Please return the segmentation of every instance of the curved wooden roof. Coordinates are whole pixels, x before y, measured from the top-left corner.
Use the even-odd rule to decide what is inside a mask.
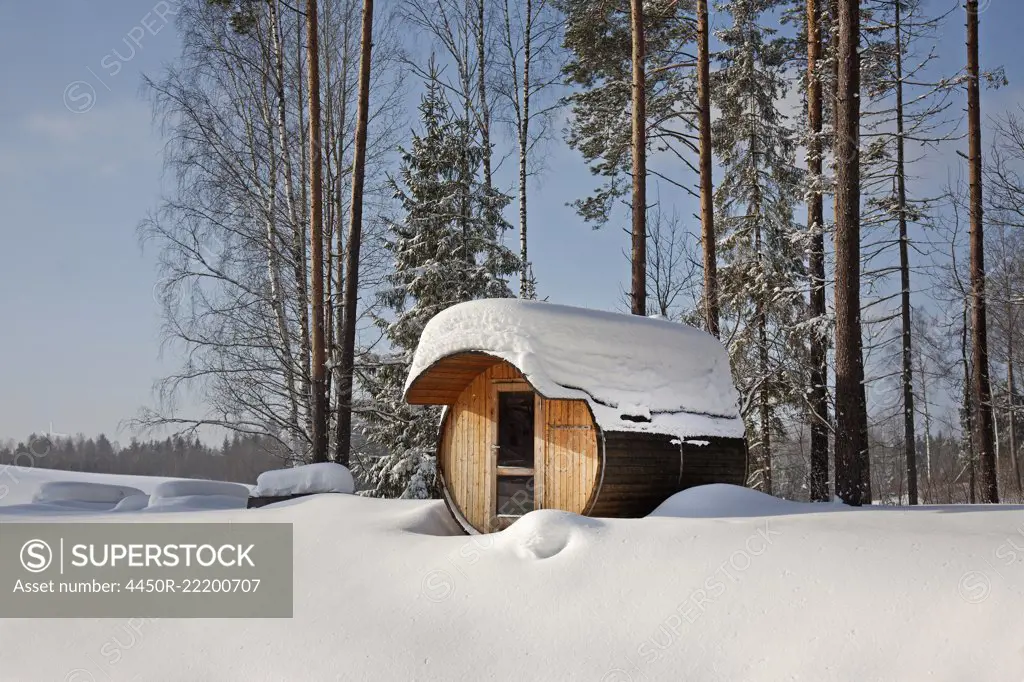
[[[441,358],[417,376],[405,393],[405,398],[408,403],[416,405],[453,405],[464,389],[471,383],[474,378],[492,366],[504,362],[500,358],[480,352],[464,352]]]

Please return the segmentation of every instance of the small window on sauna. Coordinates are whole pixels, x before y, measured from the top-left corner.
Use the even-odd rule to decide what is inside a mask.
[[[497,481],[497,516],[521,516],[534,510],[534,476],[498,476]]]
[[[497,467],[534,468],[534,394],[530,392],[516,392],[500,391],[498,395],[498,443]]]

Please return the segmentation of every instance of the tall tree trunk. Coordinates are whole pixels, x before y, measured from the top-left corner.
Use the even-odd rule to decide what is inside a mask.
[[[301,337],[303,392],[305,399],[304,421],[308,438],[312,441],[314,428],[311,401],[313,393],[311,385],[311,362],[312,358],[310,320],[310,302],[307,261],[307,231],[309,216],[308,189],[307,184],[309,155],[307,149],[308,125],[305,118],[306,101],[301,56],[296,62],[296,89],[299,142],[299,165],[298,184],[300,189],[297,214],[299,219],[293,238],[293,254]],[[296,46],[297,54],[302,55],[305,32],[303,28],[304,22],[299,21],[296,30]]]
[[[835,348],[836,380],[836,492],[846,503],[857,506],[870,501],[870,488],[865,470],[867,454],[867,426],[860,314],[860,166],[859,158],[860,90],[859,36],[860,16],[860,0],[839,0],[839,67],[836,138],[837,176],[836,198],[838,218],[835,237],[836,269],[835,300],[836,317]]]
[[[484,185],[489,193],[492,188],[492,152],[490,138],[490,130],[491,116],[487,96],[486,77],[487,73],[486,60],[486,20],[485,9],[487,0],[477,0],[476,46],[478,67],[478,80],[477,84],[480,110],[480,129],[483,152],[483,161]]]
[[[645,78],[645,48],[643,0],[631,0],[632,56],[632,163],[633,180],[632,201],[632,247],[631,251],[632,269],[631,292],[632,313],[636,315],[646,315],[646,101]]]
[[[697,37],[698,41],[697,68],[698,107],[699,121],[700,191],[704,278],[704,302],[705,324],[708,331],[718,338],[720,333],[717,276],[716,236],[714,220],[713,158],[710,94],[710,53],[709,42],[710,26],[707,0],[697,0]]]
[[[345,328],[344,297],[345,255],[346,251],[343,218],[343,189],[341,168],[344,160],[344,146],[339,142],[336,162],[339,172],[335,188],[335,202],[337,207],[336,244],[335,250],[337,259],[335,281],[336,296],[335,317],[334,391],[336,416],[335,421],[334,448],[334,460],[349,460],[340,453],[347,427],[343,418],[343,405],[346,401],[342,395],[343,378],[342,363]],[[341,90],[339,101],[339,140],[344,138],[347,127],[347,106],[349,54],[348,48],[350,37],[351,13],[346,9],[343,27],[342,43]],[[349,419],[348,432],[352,428]]]
[[[758,372],[761,379],[761,384],[758,390],[760,442],[760,463],[762,474],[762,492],[771,495],[773,490],[770,407],[766,387],[769,365],[767,330],[767,316],[765,302],[759,298],[757,302],[755,314],[757,322],[758,354]],[[760,221],[759,208],[753,211],[758,222],[755,232],[755,250],[758,255],[759,273],[763,278],[765,271],[762,254],[763,248]]]
[[[1000,466],[1000,449],[1001,445],[1000,438],[1000,427],[996,412],[993,405],[993,422],[994,442],[994,446],[996,470],[998,473]]]
[[[357,107],[356,134],[353,157],[351,211],[346,253],[344,303],[345,325],[341,357],[341,377],[342,384],[339,388],[339,396],[338,457],[339,463],[348,465],[351,455],[351,433],[355,338],[358,309],[359,265],[368,120],[374,0],[364,0],[361,30],[361,48]]]
[[[322,173],[320,95],[317,0],[306,0],[308,93],[309,103],[310,221],[311,278],[312,318],[311,396],[313,462],[323,462],[328,460],[327,425],[325,383],[325,332],[324,293]]]
[[[903,0],[893,0],[895,9],[894,24],[896,49],[895,58],[896,80],[896,127],[897,159],[896,163],[897,203],[899,226],[899,245],[901,284],[902,354],[902,373],[905,453],[908,485],[909,505],[918,505],[918,482],[916,452],[916,437],[912,369],[912,346],[910,273],[906,183],[904,102],[903,81],[903,50],[901,18],[901,7]]]
[[[294,453],[301,447],[298,437],[298,406],[295,391],[294,362],[281,283],[281,271],[277,232],[275,218],[277,206],[278,169],[273,127],[268,110],[267,115],[267,144],[270,151],[269,160],[269,194],[267,202],[266,227],[267,267],[271,299],[280,346],[285,388],[287,394],[289,410],[288,421],[288,442]]]
[[[975,431],[975,443],[980,465],[982,502],[997,503],[998,497],[988,352],[985,280],[981,142],[978,17],[978,0],[967,0],[968,123],[970,179],[970,260],[972,300],[972,361],[973,365],[972,400],[976,415],[973,426]]]
[[[833,181],[837,183],[838,171],[838,135],[835,130],[838,125],[839,93],[839,39],[838,30],[839,4],[840,0],[829,0],[830,6],[828,27],[829,31],[829,56],[831,60],[831,113],[833,128],[832,150],[836,177]],[[833,186],[833,226],[839,223],[839,205],[836,199],[836,190]]]
[[[977,415],[972,414],[971,403],[971,396],[973,384],[971,366],[968,356],[969,320],[969,311],[970,305],[969,298],[965,298],[963,310],[963,321],[961,339],[961,360],[963,375],[963,388],[961,422],[962,439],[965,444],[967,463],[969,475],[968,503],[976,504],[976,482],[974,424]]]
[[[322,127],[326,127],[321,157],[324,161],[322,184],[327,193],[323,198],[322,232],[324,245],[323,259],[324,341],[325,364],[324,387],[325,438],[327,453],[331,452],[331,400],[333,393],[332,379],[333,375],[328,358],[332,356],[335,345],[334,332],[334,303],[332,252],[331,246],[334,238],[337,218],[337,207],[333,199],[333,188],[341,171],[341,166],[334,163],[338,146],[338,139],[334,109],[334,95],[332,73],[332,42],[335,34],[331,29],[332,5],[328,3],[323,6],[323,17],[328,28],[319,39],[318,47],[329,56],[323,60],[323,74],[326,84],[322,89],[323,99],[326,103],[322,113]]]
[[[808,201],[808,225],[811,232],[809,263],[810,291],[809,316],[817,322],[811,330],[810,349],[809,397],[811,415],[810,424],[810,493],[812,501],[829,501],[828,419],[829,411],[827,389],[827,340],[819,326],[827,314],[825,288],[824,198],[821,184],[823,168],[822,122],[823,116],[822,85],[818,68],[821,55],[821,11],[818,0],[807,0],[808,69],[807,78],[807,102],[810,134],[808,144],[807,160],[809,170],[814,179],[814,189]]]
[[[274,82],[276,106],[277,138],[281,149],[287,214],[291,224],[293,237],[292,244],[293,272],[301,301],[300,310],[305,311],[305,282],[304,269],[299,264],[299,255],[304,259],[304,250],[300,248],[304,242],[304,235],[296,204],[292,159],[287,136],[287,106],[284,75],[284,49],[277,0],[269,0],[268,4],[274,62]],[[302,455],[305,445],[299,421],[296,393],[308,397],[308,374],[305,370],[308,359],[308,326],[300,323],[300,333],[304,336],[300,342],[301,364],[297,363],[290,352],[286,360],[290,365],[288,388],[290,396],[290,420],[294,426],[291,436],[291,445],[294,456]],[[279,321],[282,335],[287,333],[287,326],[283,319]],[[297,388],[294,374],[297,369],[301,379]],[[284,300],[282,296],[280,316],[284,318]],[[300,322],[306,318],[300,315]],[[287,343],[290,349],[290,339]]]
[[[536,298],[536,286],[533,280],[532,269],[528,257],[527,224],[527,183],[530,111],[530,70],[532,55],[532,10],[532,0],[525,0],[525,11],[526,15],[523,39],[524,60],[522,86],[522,109],[520,115],[518,135],[519,155],[519,207],[521,271],[520,278],[520,297],[526,299]],[[508,21],[508,12],[506,3],[506,21]]]
[[[1015,375],[1014,370],[1013,305],[1007,296],[1007,317],[1009,325],[1009,333],[1007,333],[1007,370],[1008,396],[1008,429],[1009,445],[1012,468],[1018,496],[1023,494],[1020,466],[1017,450],[1015,415]]]
[[[933,500],[932,477],[932,466],[930,430],[930,413],[927,390],[926,374],[924,370],[924,362],[923,357],[919,357],[919,366],[921,386],[921,393],[924,421],[924,438],[925,454],[927,493],[924,501],[929,502]]]

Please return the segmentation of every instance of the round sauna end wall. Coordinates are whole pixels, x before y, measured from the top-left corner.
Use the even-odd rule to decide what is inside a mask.
[[[508,363],[499,362],[478,374],[462,391],[447,411],[441,426],[438,451],[438,464],[447,503],[467,532],[490,532],[503,529],[524,514],[535,509],[559,509],[582,514],[586,512],[599,483],[601,463],[597,429],[588,405],[583,400],[549,400],[536,393],[520,372]]]

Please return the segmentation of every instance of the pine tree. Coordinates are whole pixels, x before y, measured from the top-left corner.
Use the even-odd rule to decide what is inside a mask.
[[[810,416],[810,496],[812,501],[827,501],[829,497],[829,415],[827,380],[828,372],[827,359],[828,343],[825,329],[828,323],[825,284],[825,221],[824,210],[823,143],[824,85],[822,28],[823,8],[818,0],[806,0],[807,75],[806,79],[807,101],[807,190],[809,251],[808,274],[810,289],[808,314],[809,364],[807,396]]]
[[[470,121],[454,116],[437,79],[433,67],[420,106],[422,133],[413,135],[410,149],[402,151],[400,179],[391,182],[404,216],[402,220],[389,222],[386,246],[395,262],[380,298],[393,315],[376,319],[391,346],[391,355],[375,358],[368,368],[365,385],[373,406],[367,415],[367,438],[387,449],[388,454],[357,469],[376,496],[424,498],[437,495],[435,449],[439,409],[404,404],[402,390],[412,356],[427,321],[453,304],[469,300],[513,296],[505,278],[519,270],[518,257],[500,242],[500,236],[509,226],[501,213],[512,198],[489,187],[477,177],[485,152]]]
[[[560,0],[559,5],[565,16],[564,45],[569,57],[564,70],[567,84],[575,89],[565,100],[572,110],[566,133],[567,145],[580,151],[591,171],[602,183],[591,195],[572,202],[580,216],[597,227],[605,226],[618,203],[632,192],[632,167],[633,36],[631,4],[613,0]],[[675,164],[695,148],[694,122],[691,118],[694,93],[691,59],[685,48],[694,39],[695,29],[690,14],[692,3],[673,0],[655,0],[643,4],[644,137],[649,149],[672,152],[665,157],[672,159],[671,172],[660,171],[647,163],[646,173],[680,187],[687,187],[675,175],[684,164]]]
[[[871,501],[867,431],[860,293],[861,277],[860,224],[861,174],[859,150],[860,134],[860,0],[839,0],[837,4],[838,41],[836,57],[838,66],[835,143],[836,168],[835,297],[836,320],[835,345],[836,385],[836,425],[835,468],[836,494],[848,504],[858,506]]]
[[[924,157],[914,153],[951,138],[950,123],[943,114],[951,105],[952,86],[946,78],[929,82],[927,70],[939,55],[935,46],[941,27],[941,19],[927,16],[925,0],[869,0],[862,11],[866,46],[862,51],[862,92],[867,94],[862,113],[862,193],[866,198],[861,220],[864,278],[871,282],[888,277],[898,268],[900,280],[901,362],[904,460],[907,468],[907,491],[909,504],[918,504],[916,433],[913,381],[913,343],[910,228],[915,224],[927,224],[932,202],[913,196],[913,165]],[[889,320],[884,312],[865,322],[887,328]],[[898,248],[899,268],[891,264],[891,249]],[[879,300],[863,302],[862,309],[877,307]]]
[[[716,147],[723,167],[723,177],[716,194],[719,211],[720,253],[719,283],[723,322],[736,330],[729,336],[733,366],[745,410],[755,458],[750,481],[753,486],[771,493],[771,433],[779,429],[779,408],[794,400],[795,383],[787,377],[793,345],[787,337],[804,312],[800,293],[804,274],[793,214],[801,177],[795,163],[795,135],[778,106],[788,89],[784,71],[788,54],[787,42],[759,22],[780,3],[775,0],[730,0],[717,6],[731,17],[731,25],[718,34],[723,48],[718,57],[722,67],[714,75],[716,104],[722,112],[715,126]]]
[[[704,272],[703,304],[706,329],[717,338],[720,334],[716,247],[717,241],[714,220],[713,153],[712,135],[710,65],[710,24],[707,0],[698,0],[696,8],[697,18],[697,94],[699,149],[701,234]]]
[[[974,413],[973,418],[974,438],[980,464],[982,501],[988,503],[998,503],[998,490],[987,335],[987,318],[985,280],[981,123],[978,0],[966,0],[967,26],[967,97],[970,181],[970,247],[972,310],[972,373],[971,396]]]
[[[355,339],[359,281],[359,259],[362,237],[363,201],[369,104],[373,13],[373,0],[364,0],[362,15],[360,69],[359,74],[357,122],[353,168],[349,229],[346,252],[344,302],[344,333],[341,344],[339,400],[337,426],[336,460],[343,465],[349,465],[351,442],[352,399]]]

